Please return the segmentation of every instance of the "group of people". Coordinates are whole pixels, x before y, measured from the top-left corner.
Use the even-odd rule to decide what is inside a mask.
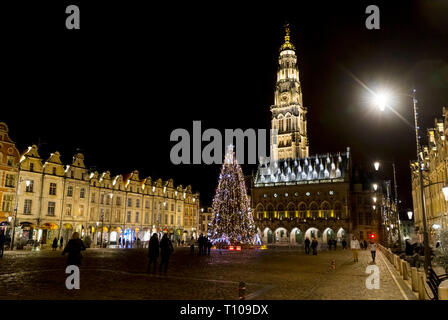
[[[304,242],[305,252],[307,254],[309,254],[311,249],[313,253],[313,255],[317,255],[317,251],[318,243],[317,239],[313,237],[312,241],[307,237]],[[330,250],[333,248],[335,251],[337,248],[337,240],[335,239],[330,239],[327,241],[328,249]],[[341,242],[343,250],[344,248],[345,250],[347,246],[347,242],[344,238]]]
[[[210,251],[212,246],[212,243],[209,238],[201,233],[197,240],[198,248],[198,256],[205,255],[210,255]],[[191,255],[194,255],[196,241],[192,235],[189,242],[190,247],[190,251]]]
[[[148,251],[149,262],[147,268],[147,273],[149,273],[152,265],[153,265],[153,273],[157,272],[156,271],[157,265],[157,261],[160,253],[161,258],[161,262],[159,266],[159,272],[162,272],[163,267],[165,274],[167,271],[168,265],[171,254],[175,251],[172,243],[167,234],[165,233],[159,243],[159,239],[157,233],[154,233],[151,238],[149,242],[149,246]]]
[[[54,251],[58,248],[58,244],[59,242],[59,246],[62,250],[63,246],[64,240],[62,236],[61,236],[59,240],[55,237],[53,241],[52,246],[53,251]]]
[[[358,252],[361,248],[362,249],[366,250],[368,245],[366,240],[360,241],[354,236],[353,237],[350,246],[353,254],[353,258],[354,262],[358,262]],[[369,247],[371,253],[372,259],[372,263],[375,263],[377,245],[376,244],[373,240],[370,240]]]
[[[305,240],[304,245],[305,243],[305,253],[308,254],[310,253],[310,247],[311,247],[313,254],[313,255],[317,255],[317,252],[318,242],[316,238],[313,238],[313,239],[311,242],[308,237]]]

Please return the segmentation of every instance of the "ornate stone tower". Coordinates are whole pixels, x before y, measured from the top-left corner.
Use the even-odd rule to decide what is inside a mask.
[[[309,146],[308,146],[306,117],[307,109],[303,106],[301,85],[299,79],[299,71],[297,65],[297,58],[294,45],[290,41],[290,31],[289,24],[286,24],[284,42],[280,47],[279,64],[274,99],[274,104],[270,108],[272,115],[272,119],[271,128],[277,130],[272,130],[271,137],[271,159],[275,160],[291,158],[306,158],[309,154]]]

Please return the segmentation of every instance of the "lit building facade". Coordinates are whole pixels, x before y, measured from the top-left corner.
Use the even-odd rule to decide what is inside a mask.
[[[20,156],[14,142],[10,138],[8,134],[9,129],[5,122],[0,122],[0,228],[5,234],[11,230],[7,228],[12,224],[8,221],[13,219],[16,199],[16,187],[18,180],[18,173],[17,166]]]
[[[426,170],[423,172],[425,185],[432,184],[424,188],[426,221],[430,239],[430,244],[434,243],[437,230],[448,228],[448,206],[441,188],[446,185],[448,180],[447,166],[448,154],[448,147],[446,140],[448,121],[448,110],[443,108],[442,115],[442,119],[435,119],[434,128],[428,129],[428,145],[423,147],[423,151],[420,155],[424,160]],[[418,171],[418,162],[411,163],[412,179],[412,190],[415,230],[419,236],[419,240],[422,241],[423,223],[421,208],[422,208],[422,203]]]
[[[213,219],[214,215],[213,211],[211,207],[207,207],[207,210],[205,211],[201,210],[199,221],[200,229],[200,233],[207,235],[209,226],[209,223],[211,223]]]
[[[251,186],[252,210],[260,239],[265,243],[302,244],[306,237],[318,239],[319,243],[326,244],[329,239],[341,241],[345,238],[348,242],[350,234],[366,240],[372,233],[379,234],[380,217],[379,210],[374,209],[372,205],[373,191],[368,184],[362,184],[352,179],[352,162],[349,148],[344,152],[323,154],[310,156],[308,143],[306,118],[307,110],[303,105],[297,58],[294,47],[290,41],[290,27],[286,26],[286,35],[279,54],[279,66],[274,96],[274,105],[270,107],[272,114],[271,129],[271,158],[261,160]]]
[[[90,172],[85,166],[83,154],[79,153],[75,155],[70,165],[63,165],[58,152],[52,153],[46,161],[42,160],[35,145],[27,149],[18,162],[17,207],[17,224],[16,241],[37,240],[44,244],[50,244],[54,238],[62,237],[66,240],[70,238],[73,232],[79,232],[82,237],[89,235],[94,244],[116,245],[120,243],[146,243],[152,233],[167,233],[175,240],[196,237],[199,223],[199,193],[193,193],[191,187],[174,186],[173,180],[163,181],[159,179],[154,181],[149,177],[141,179],[137,170],[128,174],[113,176],[107,171],[102,173]]]

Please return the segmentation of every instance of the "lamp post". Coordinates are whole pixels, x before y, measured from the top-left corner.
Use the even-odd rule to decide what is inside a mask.
[[[412,98],[413,104],[414,125],[416,141],[416,151],[418,166],[418,177],[420,188],[422,219],[423,226],[424,246],[425,257],[424,266],[426,273],[431,265],[430,249],[429,244],[429,237],[427,227],[426,215],[425,206],[424,184],[423,177],[424,165],[423,156],[424,155],[420,156],[421,151],[420,141],[418,121],[417,104],[418,102],[416,98],[416,91],[414,88],[412,95],[405,95]],[[376,103],[382,112],[387,106],[387,94],[375,94]],[[448,196],[448,186],[445,186],[446,190]]]

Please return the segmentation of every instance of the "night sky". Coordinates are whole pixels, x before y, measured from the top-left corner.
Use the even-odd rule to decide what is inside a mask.
[[[179,4],[168,2],[160,5],[107,1],[42,1],[30,4],[9,4],[2,9],[2,103],[0,119],[9,125],[11,137],[21,150],[40,141],[40,156],[45,159],[56,150],[61,153],[63,162],[69,164],[77,149],[84,153],[87,166],[96,166],[97,171],[110,170],[112,175],[139,170],[140,177],[173,178],[175,184],[190,185],[201,194],[201,202],[211,203],[221,166],[173,165],[170,161],[170,132],[176,128],[184,128],[192,132],[192,120],[201,120],[203,129],[270,128],[270,107],[273,103],[278,51],[283,39],[283,23],[291,23],[291,40],[296,47],[304,104],[308,109],[308,133],[311,154],[344,151],[350,146],[356,163],[368,163],[375,159],[396,160],[400,198],[404,206],[411,207],[409,160],[415,159],[415,135],[413,129],[390,112],[379,112],[367,102],[369,94],[350,74],[355,76],[373,90],[384,87],[395,93],[394,108],[412,124],[412,100],[404,95],[417,88],[422,128],[433,127],[435,117],[441,117],[442,107],[448,105],[448,1],[429,1],[336,1],[320,3],[316,1],[279,1],[263,4],[243,5],[226,1],[198,3],[190,1]],[[78,3],[81,11],[81,30],[65,30],[65,6]],[[365,27],[366,7],[374,3],[380,7],[381,30],[369,30]],[[243,166],[245,173],[250,174],[257,166]]]

